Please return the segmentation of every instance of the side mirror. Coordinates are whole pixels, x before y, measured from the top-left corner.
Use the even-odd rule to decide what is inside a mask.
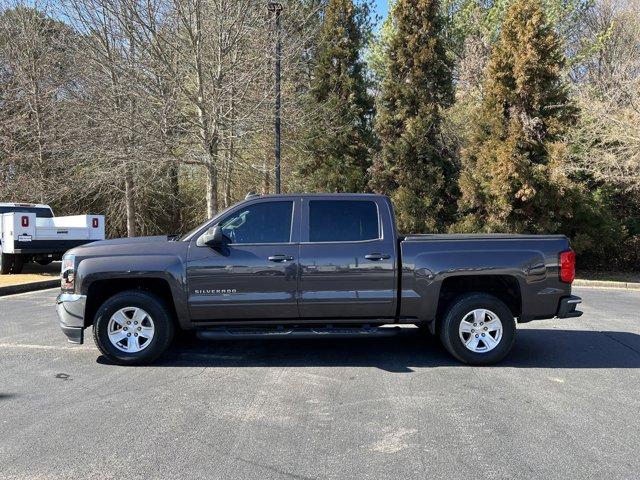
[[[208,246],[213,248],[222,246],[225,242],[225,236],[223,233],[222,229],[218,224],[211,229],[206,232],[198,239],[197,244],[199,246]]]

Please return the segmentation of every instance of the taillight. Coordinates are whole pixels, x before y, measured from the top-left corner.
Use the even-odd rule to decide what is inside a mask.
[[[98,228],[99,224],[98,218],[93,218],[92,221],[92,227],[94,228]]]
[[[560,252],[560,281],[567,283],[572,283],[575,278],[575,252],[571,250]]]
[[[25,228],[29,227],[29,217],[27,216],[22,216],[21,219],[21,226]]]

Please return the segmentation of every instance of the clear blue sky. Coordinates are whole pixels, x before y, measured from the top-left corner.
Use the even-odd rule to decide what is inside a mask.
[[[375,0],[376,6],[376,13],[384,19],[386,16],[388,12],[388,0]]]

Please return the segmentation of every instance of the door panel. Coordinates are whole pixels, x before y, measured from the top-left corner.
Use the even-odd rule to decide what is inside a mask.
[[[385,232],[380,217],[380,209],[387,208],[385,204],[379,205],[374,200],[360,201],[337,201],[330,197],[326,200],[319,198],[303,202],[303,241],[300,246],[299,308],[301,317],[308,319],[315,318],[390,318],[395,316],[396,293],[396,249],[392,232]],[[377,216],[377,225],[366,224],[362,218]],[[350,241],[326,241],[334,238],[346,238]],[[313,202],[329,202],[314,206]]]
[[[193,321],[207,321],[280,318],[289,319],[298,317],[297,294],[300,220],[300,201],[292,199],[270,200],[266,197],[239,204],[215,224],[221,226],[227,242],[214,248],[201,244],[194,238],[190,244],[187,274],[189,307]]]
[[[231,245],[218,251],[208,247],[193,248],[188,267],[189,302],[192,318],[196,321],[217,320],[285,318],[298,318],[297,297],[297,272],[298,244],[282,244],[280,245]],[[275,261],[268,259],[276,256]]]
[[[358,317],[381,318],[394,316],[396,295],[395,284],[395,265],[392,258],[375,261],[366,259],[365,256],[373,252],[384,251],[378,241],[365,244],[329,245],[301,245],[300,256],[301,273],[299,302],[301,316],[307,318],[353,318]]]

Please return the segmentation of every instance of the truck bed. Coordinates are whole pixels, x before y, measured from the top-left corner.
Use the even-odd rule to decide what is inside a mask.
[[[402,266],[400,277],[401,285],[401,316],[418,318],[427,321],[434,319],[437,313],[435,309],[442,290],[451,289],[454,296],[457,278],[464,277],[464,282],[476,282],[479,286],[493,282],[506,288],[517,289],[522,302],[519,308],[526,313],[518,319],[524,321],[540,318],[551,318],[557,314],[559,296],[570,296],[570,285],[559,281],[559,252],[569,250],[569,240],[563,235],[477,234],[425,234],[405,236],[399,243]]]
[[[105,234],[104,217],[99,215],[79,215],[45,218],[37,217],[35,213],[23,212],[4,213],[1,217],[3,223],[2,234],[3,253],[24,255],[29,254],[50,254],[59,255],[72,248],[86,243],[104,239]]]

